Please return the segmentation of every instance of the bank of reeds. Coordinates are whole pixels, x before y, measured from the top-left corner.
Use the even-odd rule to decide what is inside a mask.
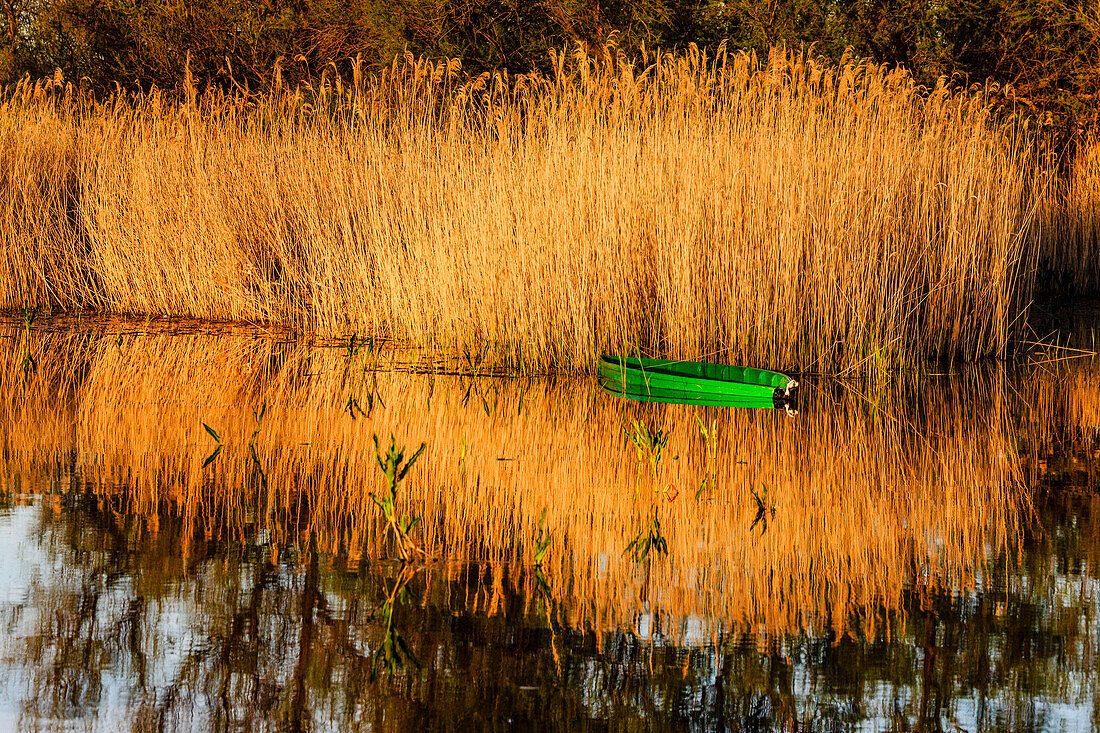
[[[1092,135],[1081,142],[1066,175],[1059,179],[1051,209],[1053,216],[1051,231],[1044,237],[1046,246],[1043,258],[1043,266],[1050,271],[1052,286],[1060,290],[1094,293],[1100,291],[1100,135]]]
[[[59,80],[21,85],[3,95],[0,112],[0,308],[32,306],[269,322],[330,334],[365,333],[480,353],[524,369],[589,368],[599,353],[625,351],[819,371],[912,365],[927,359],[973,359],[1005,352],[1033,288],[1035,215],[1046,190],[1031,132],[1015,119],[996,117],[984,92],[919,88],[908,74],[861,63],[830,66],[802,53],[776,51],[766,60],[743,54],[691,52],[630,63],[607,52],[557,56],[552,75],[463,77],[455,65],[405,59],[378,73],[343,80],[326,72],[312,86],[287,89],[276,80],[264,95],[209,93],[173,101],[157,92],[93,101]]]

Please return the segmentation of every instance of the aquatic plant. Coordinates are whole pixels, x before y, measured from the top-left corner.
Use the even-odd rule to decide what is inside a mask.
[[[377,368],[365,366],[358,368],[358,383],[353,391],[349,395],[344,408],[353,420],[359,417],[369,417],[374,409],[376,401],[380,406],[385,407],[385,403],[381,396],[377,381]],[[369,388],[366,384],[366,376],[369,371],[372,383]],[[359,394],[363,396],[368,406],[364,409],[360,401]],[[349,353],[349,360],[354,360],[355,354]]]
[[[371,619],[380,618],[383,628],[382,637],[374,654],[372,675],[382,669],[391,677],[410,663],[420,669],[421,663],[409,646],[407,641],[395,622],[394,615],[397,608],[408,601],[410,596],[408,585],[417,570],[411,565],[403,564],[382,602],[371,615]]]
[[[663,451],[668,442],[668,433],[662,428],[651,428],[641,420],[633,420],[624,428],[627,438],[634,445],[639,473],[643,467],[648,467],[655,491],[659,478],[659,469]],[[635,488],[637,494],[637,482]]]
[[[460,486],[465,487],[467,483],[467,441],[466,432],[462,431],[460,439],[460,450],[458,460],[460,475]]]
[[[25,332],[29,332],[41,309],[40,306],[31,307],[28,305],[24,304],[22,310],[23,320]]]
[[[538,522],[538,528],[534,545],[535,549],[534,560],[534,565],[537,567],[541,565],[552,543],[552,535],[545,525],[546,508],[544,508],[540,514]]]
[[[486,415],[490,416],[495,409],[497,398],[499,394],[498,388],[495,380],[490,380],[488,387],[484,386],[481,379],[475,374],[467,376],[463,375],[462,380],[468,380],[462,399],[462,406],[467,405],[472,394],[477,397]],[[490,396],[492,400],[492,405],[490,405]]]
[[[552,593],[550,583],[543,571],[543,562],[550,548],[552,541],[552,534],[545,526],[546,509],[544,508],[539,516],[537,532],[534,541],[534,554],[533,567],[537,592],[547,605],[547,611],[549,615],[549,605],[552,601]]]
[[[38,307],[31,308],[25,305],[23,306],[23,320],[24,326],[21,344],[23,349],[22,369],[25,377],[37,372],[38,362],[31,350],[31,337],[30,339],[31,328],[40,310]]]
[[[696,424],[704,440],[704,466],[703,477],[695,494],[696,501],[709,489],[715,489],[717,482],[717,470],[715,464],[715,454],[717,439],[717,421],[712,419],[708,427],[696,412],[693,416]]]
[[[652,516],[639,532],[631,541],[624,552],[630,555],[637,563],[647,559],[652,550],[659,554],[668,555],[668,543],[662,533],[661,526],[658,516],[658,509],[655,504],[652,508]]]
[[[471,376],[476,376],[485,362],[490,346],[488,343],[483,344],[478,348],[472,348],[469,342],[462,344],[462,353],[467,373]]]
[[[377,435],[373,435],[377,464],[387,480],[381,495],[370,493],[372,500],[382,512],[396,540],[403,559],[407,560],[414,554],[423,554],[423,550],[412,539],[409,534],[412,529],[421,519],[400,513],[397,509],[398,497],[398,490],[408,471],[414,465],[426,446],[423,442],[412,456],[406,460],[403,447],[398,448],[392,434],[388,450],[383,457]]]
[[[258,410],[253,409],[252,413],[255,426],[248,443],[249,447],[253,449],[257,438],[261,430],[263,419],[267,411],[267,400],[265,399]]]
[[[345,404],[345,409],[352,418],[352,419],[356,419],[358,412],[358,415],[366,416],[368,414],[360,405],[357,398],[353,395],[349,395],[347,402]]]
[[[22,364],[22,369],[26,377],[37,372],[38,366],[38,360],[31,352],[29,348],[25,348]]]
[[[223,447],[222,439],[216,430],[203,422],[202,426],[210,436],[214,439],[216,446],[213,452],[207,456],[202,465],[203,469],[211,464],[218,456],[221,452]]]
[[[550,632],[550,644],[553,657],[559,673],[561,673],[561,663],[557,645],[557,631],[555,627],[554,616],[555,601],[551,584],[543,569],[543,564],[552,543],[552,535],[545,525],[546,507],[540,514],[534,543],[535,551],[534,556],[533,571],[536,596],[539,600]]]
[[[364,342],[358,339],[358,333],[354,333],[349,336],[345,345],[345,356],[350,361],[354,359],[358,354]]]
[[[750,491],[755,502],[756,508],[756,514],[750,528],[750,532],[760,523],[762,523],[761,533],[767,532],[768,526],[768,520],[769,516],[774,518],[776,511],[775,503],[769,501],[767,487],[763,485],[761,493],[757,493],[755,489],[750,487]]]
[[[676,491],[674,485],[669,484],[662,493],[659,487],[659,474],[661,458],[669,439],[669,434],[662,428],[651,428],[641,420],[633,420],[623,429],[635,450],[636,463],[634,496],[638,498],[641,469],[648,467],[653,489],[651,500],[652,517],[645,521],[638,533],[630,542],[624,552],[639,562],[647,558],[652,549],[661,554],[667,554],[667,542],[661,531],[657,505],[658,497],[663,494],[670,501],[675,499]]]
[[[253,418],[255,426],[248,443],[249,455],[253,466],[259,476],[261,488],[266,492],[268,486],[266,474],[260,461],[256,448],[256,440],[260,432],[262,426],[262,422],[267,410],[267,402],[265,399],[258,410],[253,409]]]

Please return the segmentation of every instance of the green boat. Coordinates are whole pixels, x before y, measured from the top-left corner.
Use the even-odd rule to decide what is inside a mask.
[[[599,365],[600,384],[608,391],[627,398],[645,401],[685,404],[736,406],[754,408],[783,407],[789,411],[799,384],[785,374],[748,367],[684,361],[603,356]]]

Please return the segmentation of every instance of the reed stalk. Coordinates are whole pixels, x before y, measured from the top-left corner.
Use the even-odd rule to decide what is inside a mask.
[[[1043,262],[1049,270],[1053,286],[1072,292],[1100,292],[1100,134],[1083,139],[1065,177],[1059,180],[1051,210],[1051,221],[1044,241],[1046,245]]]

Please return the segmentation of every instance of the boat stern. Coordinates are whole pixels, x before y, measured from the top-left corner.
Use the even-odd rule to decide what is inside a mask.
[[[797,414],[799,382],[790,378],[785,386],[775,388],[773,395],[773,404],[776,409],[782,409],[789,415],[793,416]]]

